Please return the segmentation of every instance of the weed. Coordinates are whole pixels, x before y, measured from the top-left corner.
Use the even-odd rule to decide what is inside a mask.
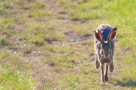
[[[0,42],[2,46],[6,46],[10,44],[10,43],[7,39],[3,37],[3,38],[0,39]]]

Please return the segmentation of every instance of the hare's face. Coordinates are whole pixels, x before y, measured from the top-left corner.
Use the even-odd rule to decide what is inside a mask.
[[[100,52],[103,57],[104,59],[105,57],[105,59],[110,57],[112,54],[112,52],[111,41],[114,40],[114,39],[116,35],[117,28],[112,29],[111,31],[107,36],[107,41],[104,41],[103,35],[98,31],[100,30],[95,31],[95,36],[98,41],[100,41],[101,45],[101,49]]]
[[[103,43],[102,46],[102,56],[104,56],[104,58],[109,58],[112,52],[111,47],[112,46],[108,43]]]

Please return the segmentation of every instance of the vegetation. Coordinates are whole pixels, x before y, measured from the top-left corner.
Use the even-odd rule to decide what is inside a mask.
[[[135,58],[136,56],[135,52],[136,46],[136,31],[135,33],[136,25],[136,12],[135,7],[136,5],[135,0],[0,0],[0,65],[0,90],[29,90],[33,89],[40,90],[64,89],[69,90],[100,89],[127,89],[131,90],[136,88],[136,62]],[[109,74],[110,76],[109,80],[110,81],[101,86],[100,79],[100,70],[96,70],[94,66],[94,48],[93,39],[94,31],[98,26],[104,23],[109,24],[113,27],[118,27],[114,59],[115,68],[114,72]]]

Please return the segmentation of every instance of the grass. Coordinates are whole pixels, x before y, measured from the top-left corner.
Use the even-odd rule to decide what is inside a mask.
[[[1,42],[1,46],[5,46],[9,45],[10,42],[6,39],[5,38],[1,38],[0,41]]]
[[[0,64],[1,62],[0,68],[1,72],[0,73],[0,89],[2,90],[6,90],[8,89],[13,90],[13,89],[17,90],[21,89],[25,90],[29,89],[29,90],[33,89],[33,86],[35,81],[31,80],[31,78],[29,74],[25,75],[24,73],[17,71],[14,69],[19,69],[17,70],[22,69],[20,68],[25,69],[21,67],[23,67],[25,66],[21,64],[20,59],[18,56],[14,55],[11,56],[9,53],[10,52],[6,52],[2,51],[4,52],[0,52]]]
[[[2,90],[12,89],[19,90],[29,90],[33,89],[40,90],[64,89],[68,90],[101,89],[130,89],[128,90],[135,89],[136,78],[135,67],[136,63],[135,58],[136,57],[135,50],[136,46],[135,41],[135,31],[136,27],[135,8],[136,5],[134,0],[128,1],[130,0],[74,0],[49,0],[45,1],[27,0],[22,1],[20,0],[2,0],[0,6],[0,48],[0,88]],[[109,82],[104,84],[104,85],[100,83],[100,70],[95,69],[94,64],[94,45],[93,40],[94,30],[99,26],[97,25],[106,23],[118,28],[116,40],[116,45],[114,59],[115,69],[113,73],[109,73]],[[80,39],[86,35],[90,35],[89,39],[75,42],[73,39]],[[66,34],[73,33],[67,37]]]
[[[32,82],[33,82],[29,76],[24,75],[20,73],[18,73],[14,71],[7,67],[4,68],[6,69],[2,69],[2,68],[1,66],[0,80],[1,84],[0,82],[0,89],[3,90],[8,90],[6,89],[10,90],[8,89],[13,90],[13,89],[18,90],[22,89],[25,90],[29,90],[27,89],[32,90],[33,89],[33,85]]]

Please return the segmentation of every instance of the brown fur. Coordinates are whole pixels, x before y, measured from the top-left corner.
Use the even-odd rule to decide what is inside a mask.
[[[110,41],[111,49],[112,50],[110,55],[109,58],[104,58],[104,56],[102,54],[102,44],[98,39],[97,41],[96,37],[94,37],[94,41],[95,55],[95,65],[98,70],[99,66],[101,69],[101,82],[107,82],[108,80],[108,67],[111,73],[112,71],[113,73],[114,68],[113,59],[114,50],[114,46],[115,40]],[[97,29],[98,30],[102,32],[103,32],[104,29],[107,29],[112,30],[112,27],[108,25],[104,24],[100,25]],[[104,69],[104,64],[106,64],[105,67],[105,72]]]

